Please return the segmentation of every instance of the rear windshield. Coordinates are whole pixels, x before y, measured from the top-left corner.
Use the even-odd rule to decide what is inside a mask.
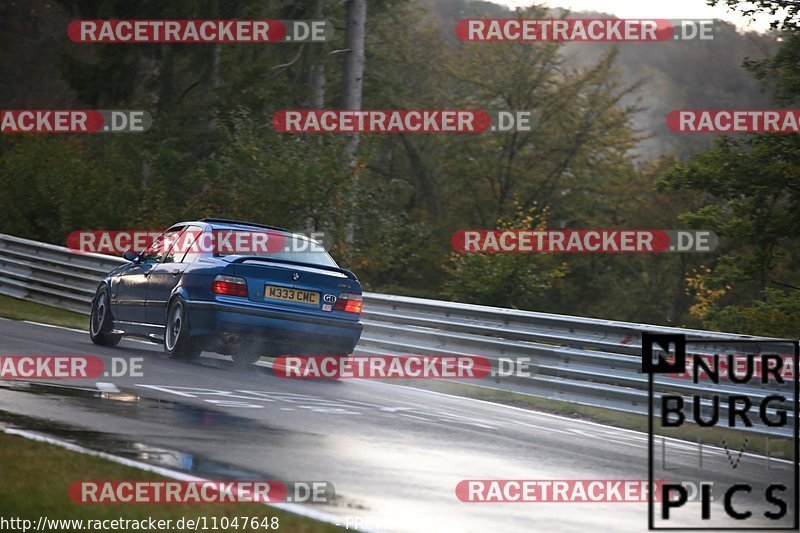
[[[264,231],[242,230],[213,229],[218,244],[214,256],[237,255],[296,261],[315,265],[339,267],[333,259],[325,250],[322,245],[313,240],[301,236],[282,234]]]

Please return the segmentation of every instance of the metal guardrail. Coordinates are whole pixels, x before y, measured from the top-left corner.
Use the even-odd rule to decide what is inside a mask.
[[[641,373],[641,332],[685,334],[690,337],[724,341],[739,340],[769,340],[739,335],[534,312],[365,292],[363,319],[365,328],[356,353],[372,354],[483,355],[496,362],[502,358],[529,357],[535,372],[531,375],[459,381],[464,384],[640,414],[647,414],[647,376]],[[125,263],[123,259],[104,255],[77,253],[62,247],[0,234],[0,293],[60,307],[87,314],[98,280],[112,268]],[[733,389],[724,385],[695,384],[690,380],[658,375],[655,382],[656,393],[668,392],[688,395],[715,391],[724,397],[729,393],[741,392],[757,400],[777,390],[775,384],[757,385]],[[791,427],[778,431],[757,423],[749,430],[772,435],[791,435]],[[721,344],[698,347],[692,353],[723,353],[727,348]],[[790,383],[777,388],[790,394]],[[720,405],[721,416],[727,416],[727,405]]]

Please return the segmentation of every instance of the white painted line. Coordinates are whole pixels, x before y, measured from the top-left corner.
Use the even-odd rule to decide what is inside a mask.
[[[166,468],[153,465],[86,448],[60,439],[29,431],[5,427],[2,431],[7,434],[19,436],[24,438],[57,446],[71,451],[104,459],[125,466],[160,475],[164,477],[181,481],[212,481],[207,479]],[[342,523],[342,519],[328,513],[308,508],[299,504],[287,503],[270,503],[265,505],[272,507],[297,515],[335,525]],[[369,531],[364,529],[350,528],[359,531]]]
[[[545,432],[556,433],[560,433],[573,437],[576,435],[572,432],[559,429],[545,427],[540,425],[532,424],[515,420],[513,422],[514,424],[533,429],[537,429]]]
[[[65,330],[79,333],[88,334],[88,330],[83,330],[56,325],[43,323],[27,320],[22,320],[21,322],[33,325]],[[143,339],[139,339],[126,337],[123,340],[151,345],[160,345],[160,343]],[[7,320],[14,320],[1,317],[0,319]],[[88,321],[88,315],[87,318]]]
[[[437,423],[439,422],[420,417],[417,416],[404,413],[400,412],[402,413],[398,413],[399,416],[401,416],[418,420],[426,422],[430,422]]]
[[[84,333],[88,334],[88,330],[82,330],[61,326],[49,324],[41,323],[33,321],[26,320],[22,320],[22,322],[33,325],[41,326],[51,328],[61,329],[80,333]],[[12,318],[7,320],[13,320]],[[87,319],[88,322],[88,316]]]

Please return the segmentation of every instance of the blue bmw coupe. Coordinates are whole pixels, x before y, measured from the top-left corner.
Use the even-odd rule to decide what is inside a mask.
[[[239,363],[253,363],[263,356],[286,355],[347,355],[352,353],[361,335],[362,288],[356,276],[348,270],[340,268],[319,242],[281,228],[246,222],[208,218],[175,224],[154,240],[148,249],[140,252],[128,251],[123,255],[129,262],[111,271],[100,282],[93,300],[90,322],[90,338],[96,345],[115,346],[124,335],[143,337],[162,343],[168,356],[178,359],[192,359],[207,351],[230,355]]]

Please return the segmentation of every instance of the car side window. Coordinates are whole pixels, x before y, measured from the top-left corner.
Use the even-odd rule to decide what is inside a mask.
[[[157,238],[153,242],[149,248],[145,252],[142,258],[142,263],[155,264],[160,263],[165,256],[168,249],[172,249],[175,241],[179,234],[185,228],[181,227],[174,228],[171,228],[163,233]]]
[[[184,245],[183,249],[185,252],[180,259],[180,263],[191,263],[195,261],[200,254],[201,250],[199,241],[196,245],[196,242],[203,233],[203,229],[197,226],[189,226],[182,236],[181,241]]]

